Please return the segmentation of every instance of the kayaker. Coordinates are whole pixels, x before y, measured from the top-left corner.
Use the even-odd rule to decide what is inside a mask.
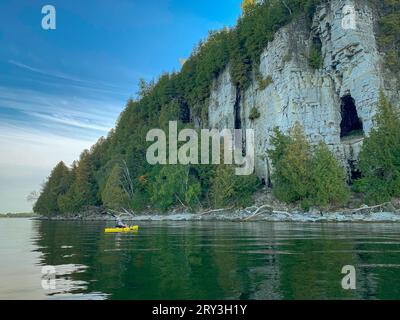
[[[118,217],[116,217],[117,222],[116,224],[116,228],[128,228],[127,224],[126,224]]]

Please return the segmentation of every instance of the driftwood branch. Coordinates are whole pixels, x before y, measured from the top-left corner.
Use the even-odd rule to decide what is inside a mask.
[[[248,221],[255,218],[256,217],[266,213],[279,214],[283,214],[289,216],[290,216],[290,212],[283,211],[273,210],[271,206],[267,204],[266,204],[259,207],[254,206],[246,208],[245,210],[248,214],[252,211],[248,211],[255,208],[256,209],[252,215],[241,220],[245,221]],[[368,206],[355,209],[348,209],[341,211],[344,212],[353,213],[365,210],[372,210],[380,208],[382,209],[391,202],[387,202],[382,204],[373,206]],[[263,210],[267,208],[269,208],[269,210]]]
[[[230,210],[234,208],[234,206],[232,206],[228,208],[215,209],[207,211],[200,213],[199,214],[200,216],[212,213],[224,211]]]
[[[125,211],[123,212],[122,212],[110,209],[107,209],[107,213],[111,214],[111,215],[115,216],[115,215],[119,217],[119,216],[127,214],[130,215],[134,216],[132,215],[135,215],[131,212],[123,208],[121,209]]]
[[[176,199],[178,200],[183,207],[188,208],[190,208],[184,204],[181,200],[177,194],[175,194]]]
[[[385,202],[387,203],[379,204],[381,205],[369,206],[363,207],[355,209],[348,209],[341,211],[344,212],[356,212],[366,210],[372,210],[380,208],[384,209],[383,208],[383,207],[391,203],[389,202]]]
[[[246,221],[251,219],[265,212],[265,209],[264,211],[260,211],[268,207],[269,208],[271,208],[271,206],[267,204],[266,204],[264,205],[263,205],[257,208],[253,214],[251,216],[244,219],[242,220]]]

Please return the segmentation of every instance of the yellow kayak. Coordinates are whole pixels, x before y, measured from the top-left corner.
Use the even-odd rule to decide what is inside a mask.
[[[105,233],[116,233],[133,232],[137,232],[139,228],[139,226],[135,225],[137,226],[131,226],[127,228],[107,228],[105,229]]]

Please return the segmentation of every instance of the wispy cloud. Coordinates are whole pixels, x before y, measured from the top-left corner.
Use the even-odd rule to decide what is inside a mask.
[[[42,124],[38,121],[41,120],[43,125],[62,136],[59,126],[61,125],[71,127],[70,129],[80,128],[86,130],[86,134],[91,136],[104,134],[115,126],[115,121],[118,115],[123,110],[123,102],[119,100],[99,100],[73,96],[72,97],[63,95],[38,92],[33,90],[2,87],[0,85],[0,114],[7,115],[11,109],[18,111],[21,115],[17,120],[9,116],[7,121],[23,126],[25,122],[24,116],[31,119],[34,118],[37,122],[30,123],[29,126],[36,126]]]
[[[99,124],[92,123],[92,121],[87,118],[83,119],[81,118],[77,119],[67,115],[63,114],[46,114],[35,112],[27,113],[33,116],[47,121],[58,123],[69,126],[92,130],[96,130],[101,132],[105,132],[110,130],[112,126],[106,126]]]
[[[63,80],[70,81],[87,85],[93,85],[99,87],[103,87],[115,89],[119,89],[121,88],[113,84],[108,83],[101,81],[95,81],[84,79],[67,74],[62,72],[56,71],[51,71],[31,66],[21,62],[13,60],[8,60],[8,63],[21,69],[31,72],[58,79]]]
[[[33,190],[39,190],[42,183],[49,174],[52,168],[61,160],[68,164],[78,159],[81,152],[95,143],[100,136],[106,135],[110,128],[115,127],[115,121],[123,107],[123,100],[110,98],[90,97],[79,95],[69,95],[61,91],[49,92],[44,92],[32,89],[0,86],[0,211],[12,211],[31,210],[31,204],[26,201],[27,194]]]

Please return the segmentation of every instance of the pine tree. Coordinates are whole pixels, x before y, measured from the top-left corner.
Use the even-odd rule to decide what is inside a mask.
[[[342,204],[348,200],[349,192],[346,182],[346,173],[325,144],[321,142],[316,148],[314,152],[306,138],[300,125],[297,122],[292,129],[290,135],[286,135],[282,133],[276,128],[270,142],[275,147],[269,153],[274,170],[272,174],[273,192],[278,199],[288,203],[300,203],[305,210],[311,206],[326,207],[331,204]]]
[[[73,182],[65,196],[60,199],[60,204],[63,209],[63,212],[78,212],[88,206],[94,206],[99,204],[100,202],[97,196],[98,188],[97,182],[95,178],[89,151],[86,150],[81,153],[80,159],[73,170]]]
[[[116,210],[129,207],[129,196],[122,186],[121,178],[122,174],[122,170],[119,165],[115,165],[110,174],[108,178],[105,186],[101,194],[102,200],[104,206],[110,209],[114,209]]]
[[[326,207],[330,204],[344,204],[349,198],[349,189],[346,182],[346,173],[343,167],[338,162],[325,143],[321,142],[317,147],[313,156],[311,166],[311,182],[310,187],[311,187],[309,200],[310,204],[321,207]]]
[[[310,173],[311,147],[307,141],[302,129],[298,122],[292,129],[290,137],[286,137],[280,133],[274,136],[271,141],[274,148],[270,153],[274,170],[272,176],[273,188],[275,196],[281,200],[290,203],[303,200],[308,197],[309,193]]]
[[[66,193],[68,188],[69,170],[63,162],[59,162],[56,166],[52,171],[48,179],[44,185],[40,196],[36,202],[33,208],[34,212],[44,215],[48,216],[55,215],[60,213],[60,209],[58,205],[58,198]]]
[[[161,210],[166,210],[173,205],[178,204],[182,204],[185,200],[185,194],[189,185],[189,166],[177,165],[167,165],[162,167],[157,176],[152,186],[151,195],[152,193],[151,199]]]
[[[380,100],[376,117],[376,126],[365,140],[359,158],[359,167],[362,174],[362,179],[356,183],[360,190],[366,193],[367,199],[371,202],[382,202],[390,200],[391,197],[396,197],[400,196],[400,118],[398,112],[381,92]]]
[[[73,195],[73,190],[72,185],[73,187],[76,177],[77,165],[77,161],[74,161],[67,180],[66,187],[66,192],[58,197],[57,203],[60,210],[60,213],[64,214],[66,213],[70,213],[75,211],[75,207]]]
[[[230,205],[241,206],[248,206],[252,201],[252,194],[256,191],[260,184],[258,179],[255,175],[243,176],[239,176],[235,174],[235,166],[222,164],[216,168],[215,173],[211,180],[211,184],[210,193],[213,206],[218,208],[222,208]]]

